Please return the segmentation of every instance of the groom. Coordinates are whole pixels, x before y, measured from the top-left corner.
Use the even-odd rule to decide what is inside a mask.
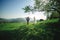
[[[28,26],[30,18],[28,17],[26,17],[27,24]]]

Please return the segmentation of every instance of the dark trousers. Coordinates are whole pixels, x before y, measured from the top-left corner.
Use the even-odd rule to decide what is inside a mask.
[[[29,22],[27,19],[27,24],[28,26]]]

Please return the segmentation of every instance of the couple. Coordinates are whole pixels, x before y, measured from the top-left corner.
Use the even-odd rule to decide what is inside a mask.
[[[29,24],[30,18],[28,17],[26,17],[27,25]],[[34,23],[35,21],[35,16],[34,18]]]

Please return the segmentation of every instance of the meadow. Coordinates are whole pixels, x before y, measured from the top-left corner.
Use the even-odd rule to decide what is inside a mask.
[[[26,23],[1,23],[0,26],[0,40],[54,40],[55,36],[56,36],[55,33],[58,32],[59,32],[59,27],[58,29],[59,25],[58,20],[60,19],[50,19],[52,20],[47,20],[39,22],[38,22],[35,24],[30,23],[28,26]],[[58,34],[57,33],[57,35],[58,35]]]

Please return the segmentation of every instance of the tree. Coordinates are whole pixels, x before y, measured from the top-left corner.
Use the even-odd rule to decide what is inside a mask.
[[[47,3],[45,1],[41,0],[35,0],[35,6],[34,6],[36,10],[36,11],[41,12],[39,11],[44,11],[46,16],[47,16],[47,19],[49,19],[50,12],[49,11],[48,9],[47,11],[48,6],[49,5],[45,6]],[[47,7],[47,8],[46,9],[46,7]]]
[[[43,7],[44,2],[41,0],[35,0],[34,10],[35,9],[37,11],[43,11],[41,10]]]
[[[47,14],[47,19],[48,17],[50,13],[50,12],[55,11],[57,11],[59,14],[60,16],[60,0],[44,0],[46,1],[42,0],[35,0],[35,4],[37,9],[40,11],[45,11]],[[60,17],[59,18],[60,20]]]
[[[55,12],[57,12],[58,15],[59,13],[59,19],[58,23],[55,23],[53,24],[57,26],[53,28],[55,28],[58,29],[54,31],[56,32],[53,33],[55,33],[54,38],[53,40],[58,40],[56,39],[60,40],[59,36],[60,38],[60,31],[59,33],[60,29],[60,0],[48,0],[50,1],[44,6],[48,5],[49,2],[50,4],[48,7],[50,7],[46,9],[50,9],[48,10],[53,12],[51,13]],[[54,14],[55,14],[56,13],[54,13]]]
[[[25,11],[25,13],[29,12],[33,12],[31,13],[34,14],[34,7],[33,7],[29,5],[30,6],[25,6],[27,7],[23,8]],[[33,17],[34,20],[34,24],[35,22],[35,15],[34,18]]]
[[[57,11],[59,14],[60,15],[60,4],[60,0],[49,0],[49,1],[45,6],[46,9],[47,8],[47,11],[48,9],[50,13],[50,11],[54,12],[52,11]],[[59,20],[60,22],[60,17],[59,15]],[[48,4],[48,8],[46,7],[47,6]]]
[[[24,12],[26,13],[31,11],[30,6],[25,6],[27,7],[23,8]]]

